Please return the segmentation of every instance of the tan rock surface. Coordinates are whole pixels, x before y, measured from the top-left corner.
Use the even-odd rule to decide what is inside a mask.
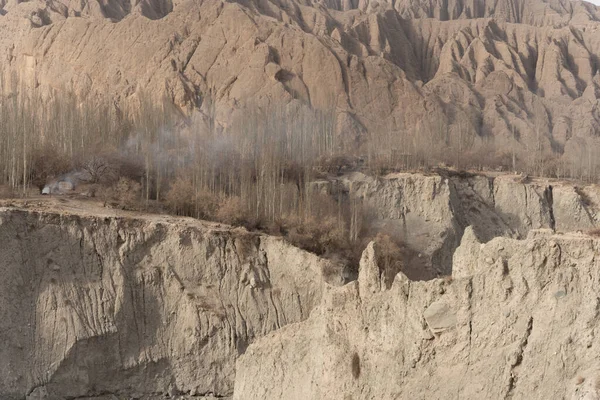
[[[319,306],[306,321],[285,327],[256,341],[238,361],[234,398],[246,400],[272,398],[298,399],[339,398],[375,399],[400,398],[434,399],[463,398],[592,399],[598,396],[597,348],[600,344],[596,330],[598,321],[597,298],[600,240],[581,234],[554,235],[549,233],[522,240],[497,238],[485,244],[463,242],[462,246],[480,246],[480,252],[464,252],[465,257],[454,262],[469,263],[473,268],[470,275],[424,282],[411,282],[402,274],[398,274],[392,288],[374,293],[363,291],[365,271],[378,268],[367,250],[362,260],[359,280],[340,288],[330,288]]]
[[[105,400],[114,396],[136,396],[151,400],[172,396],[231,396],[235,388],[237,398],[324,398],[325,393],[349,393],[358,398],[419,397],[426,386],[437,399],[460,393],[463,398],[495,398],[508,393],[519,399],[539,382],[554,378],[558,383],[540,391],[539,398],[559,398],[572,387],[586,393],[595,386],[577,386],[569,379],[594,379],[594,334],[599,241],[584,233],[598,226],[600,191],[597,186],[511,176],[394,174],[378,178],[355,173],[333,182],[318,182],[323,193],[341,189],[362,198],[374,216],[373,223],[398,238],[405,238],[414,252],[398,275],[378,265],[378,247],[371,243],[364,252],[357,281],[339,289],[326,284],[341,285],[346,272],[339,266],[291,246],[283,240],[222,225],[183,218],[134,214],[58,197],[40,200],[4,201],[0,213],[0,361],[0,399],[60,399],[80,396]],[[519,350],[529,323],[528,315],[534,320],[527,350]],[[548,370],[543,377],[528,370]],[[255,346],[251,343],[269,334]]]
[[[352,195],[362,200],[371,225],[379,231],[383,231],[404,242],[413,252],[404,272],[412,280],[427,279],[453,272],[453,254],[458,247],[465,231],[485,242],[499,236],[525,238],[531,230],[548,229],[560,232],[581,231],[585,232],[600,227],[600,187],[593,185],[580,186],[565,181],[540,179],[528,180],[516,175],[485,176],[475,175],[466,177],[399,173],[376,178],[359,173],[355,173],[340,177],[328,190],[335,190],[339,186]]]
[[[58,213],[0,208],[0,361],[0,399],[22,399],[27,394],[33,399],[58,399],[107,394],[126,396],[172,394],[228,396],[232,393],[236,359],[255,338],[286,325],[306,318],[321,296],[324,273],[341,283],[339,270],[326,261],[291,246],[279,239],[182,218],[116,217],[96,217],[80,213]]]

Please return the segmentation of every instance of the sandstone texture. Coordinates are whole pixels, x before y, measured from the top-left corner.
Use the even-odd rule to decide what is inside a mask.
[[[462,272],[455,277],[415,283],[400,272],[389,291],[378,282],[379,270],[372,245],[364,252],[358,280],[343,287],[330,287],[308,320],[282,328],[255,341],[238,360],[234,399],[444,399],[453,398],[476,399],[595,399],[600,396],[598,366],[598,297],[600,240],[583,234],[555,234],[547,230],[534,232],[526,239],[496,238],[484,244],[479,242],[471,235],[466,235],[459,249],[464,254],[455,258],[453,269]]]
[[[55,399],[93,397],[107,394],[137,398],[143,395],[227,396],[232,393],[236,359],[256,338],[290,323],[306,319],[321,297],[325,272],[330,282],[342,283],[339,271],[327,261],[293,247],[280,239],[186,219],[110,217],[32,211],[13,208],[0,208],[0,398],[7,399]]]

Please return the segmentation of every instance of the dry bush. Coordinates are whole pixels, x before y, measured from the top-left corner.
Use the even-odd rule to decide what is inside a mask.
[[[301,248],[319,255],[329,255],[344,251],[349,247],[349,243],[343,229],[340,226],[337,220],[333,217],[317,218],[311,216],[304,219],[297,217],[291,217],[287,218],[282,221],[282,231],[287,240],[294,245]]]
[[[179,177],[171,186],[165,198],[165,203],[169,210],[177,215],[190,216],[202,219],[210,219],[214,217],[219,203],[217,196],[207,190],[200,190],[196,189],[190,180]]]
[[[392,172],[396,172],[397,168],[390,164],[389,160],[386,158],[381,158],[376,156],[372,157],[368,163],[368,173],[375,175],[386,175]]]
[[[76,163],[77,167],[88,175],[88,182],[92,184],[101,183],[112,183],[118,179],[117,166],[113,164],[108,156],[104,155],[94,155],[96,154],[88,156],[79,156]]]
[[[241,198],[237,196],[232,197],[227,197],[221,200],[215,215],[215,218],[219,221],[231,225],[245,225],[249,220],[247,215],[246,208]]]
[[[115,184],[105,190],[105,203],[109,202],[122,209],[132,210],[136,210],[140,208],[141,190],[141,186],[139,183],[125,177],[121,177]]]
[[[143,165],[138,156],[132,155],[125,155],[115,151],[104,149],[92,154],[80,154],[75,157],[74,166],[80,171],[87,175],[86,180],[91,184],[96,184],[111,185],[117,183],[121,177],[134,181],[140,181],[145,173]]]
[[[566,170],[564,161],[561,159],[560,155],[556,154],[551,154],[546,156],[543,163],[544,167],[543,174],[544,177],[560,178],[564,176]]]
[[[356,169],[360,164],[358,157],[353,156],[345,154],[337,154],[321,156],[316,162],[315,167],[318,171],[326,172],[332,174],[340,174],[345,171]]]
[[[3,185],[1,186],[0,187],[0,199],[13,198],[15,195],[13,188],[8,185]]]
[[[207,190],[200,190],[196,192],[195,201],[196,203],[195,208],[195,212],[193,216],[200,219],[214,219],[219,202],[219,197]]]
[[[191,182],[180,177],[171,185],[171,187],[167,193],[165,200],[166,205],[170,211],[178,215],[193,216],[195,212],[196,204],[196,192],[192,183]]]
[[[78,191],[81,195],[94,198],[95,197],[99,194],[102,194],[106,192],[106,188],[98,184],[81,184],[76,187]]]
[[[404,247],[399,241],[392,239],[392,237],[383,233],[378,233],[374,240],[376,249],[377,263],[383,275],[383,280],[387,288],[390,288],[396,275],[403,269],[405,261],[407,257],[406,249]]]
[[[122,177],[139,182],[143,177],[145,173],[142,161],[134,155],[125,155],[116,153],[112,153],[106,157],[118,177]]]

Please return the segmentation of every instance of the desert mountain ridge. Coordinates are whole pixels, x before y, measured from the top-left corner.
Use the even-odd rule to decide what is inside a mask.
[[[208,113],[206,99],[210,99],[218,125],[225,127],[248,107],[288,104],[335,110],[336,131],[350,143],[370,135],[393,135],[411,138],[440,135],[451,138],[466,135],[477,145],[493,141],[497,149],[518,149],[526,154],[537,148],[574,159],[595,154],[599,128],[600,8],[586,2],[556,1],[400,1],[391,3],[374,1],[314,2],[290,1],[152,1],[23,2],[9,1],[0,2],[0,53],[3,59],[0,69],[6,81],[16,75],[26,86],[48,95],[68,89],[83,97],[95,96],[110,99],[118,107],[138,101],[141,91],[157,99],[167,97],[186,113],[197,111]]]

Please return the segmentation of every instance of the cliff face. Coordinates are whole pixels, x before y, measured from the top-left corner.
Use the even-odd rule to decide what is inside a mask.
[[[518,238],[525,238],[530,230],[544,228],[560,232],[587,231],[600,226],[600,188],[596,185],[579,186],[566,182],[539,179],[529,180],[519,176],[502,175],[497,177],[480,175],[458,176],[423,175],[403,173],[376,178],[358,173],[354,173],[340,178],[324,190],[331,192],[345,191],[363,201],[372,226],[404,241],[414,252],[415,257],[408,263],[415,269],[404,271],[410,279],[429,279],[439,275],[448,275],[452,273],[452,255],[459,245],[465,229],[470,225],[476,237],[485,242],[499,236]]]
[[[1,399],[22,399],[27,393],[32,398],[71,398],[109,393],[127,396],[146,394],[230,395],[233,390],[235,360],[256,338],[285,325],[305,319],[321,297],[324,274],[341,284],[340,271],[326,261],[293,247],[278,239],[183,219],[97,217],[73,214],[68,215],[3,208],[0,212],[0,386]]]
[[[378,247],[371,243],[363,254],[357,281],[345,285],[344,268],[287,244],[283,239],[192,219],[111,211],[70,200],[51,198],[20,206],[0,207],[0,388],[0,398],[36,400],[74,398],[110,399],[112,395],[150,399],[169,397],[232,396],[239,399],[271,399],[370,398],[419,398],[425,391],[435,398],[559,398],[596,389],[597,304],[600,239],[585,234],[600,223],[600,192],[597,186],[575,186],[566,182],[521,179],[515,176],[454,176],[395,174],[376,179],[353,173],[321,187],[326,192],[340,191],[362,199],[374,227],[404,241],[413,252],[403,262],[404,270],[390,280],[390,271],[379,265]]]
[[[597,330],[599,320],[597,288],[600,280],[600,239],[580,234],[555,235],[548,231],[535,231],[525,240],[497,238],[485,244],[478,243],[469,227],[452,266],[458,273],[456,277],[415,283],[399,273],[389,291],[380,283],[381,275],[373,245],[369,246],[363,256],[358,280],[340,288],[329,287],[321,303],[308,320],[276,331],[256,341],[238,361],[234,399],[284,398],[289,399],[346,398],[369,399],[394,398],[513,398],[546,399],[550,398],[593,399],[600,397],[597,352],[600,343]]]

